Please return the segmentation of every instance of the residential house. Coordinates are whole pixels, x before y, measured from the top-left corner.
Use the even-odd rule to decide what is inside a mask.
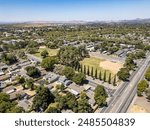
[[[83,91],[85,90],[83,88],[79,86],[74,83],[72,83],[72,84],[68,86],[68,91],[75,95],[76,96],[77,96]]]
[[[59,78],[59,76],[57,74],[50,72],[42,78],[45,80],[48,80],[48,83],[52,83],[58,80]]]

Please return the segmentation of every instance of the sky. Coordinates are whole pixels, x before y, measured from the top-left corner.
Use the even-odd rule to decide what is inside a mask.
[[[140,18],[150,18],[150,0],[0,0],[0,22],[15,22],[36,21],[71,21],[75,20],[92,21],[98,20],[99,21],[109,21],[124,20]]]

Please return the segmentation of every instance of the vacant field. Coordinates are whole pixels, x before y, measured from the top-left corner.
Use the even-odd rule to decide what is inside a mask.
[[[107,60],[107,61],[100,62],[100,67],[104,69],[109,70],[114,74],[116,74],[123,66],[124,65],[120,62],[112,62]]]
[[[34,56],[41,57],[41,52],[45,50],[46,49],[48,52],[50,57],[51,56],[56,56],[59,50],[60,49],[54,49],[43,48],[39,48],[37,53],[33,54],[36,55]]]
[[[100,71],[102,72],[102,78],[105,71],[105,69],[107,73],[106,74],[107,80],[109,75],[111,72],[113,77],[114,74],[108,69],[107,69],[100,67],[100,63],[104,62],[105,60],[93,57],[89,57],[91,58],[86,58],[82,61],[80,63],[84,66],[85,64],[87,70],[88,65],[89,67],[91,72],[91,70],[92,66],[94,70],[94,74],[96,69],[98,70],[98,76]]]

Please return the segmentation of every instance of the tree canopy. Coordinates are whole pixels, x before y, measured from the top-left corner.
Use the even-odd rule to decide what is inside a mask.
[[[106,100],[108,96],[106,91],[105,90],[104,86],[100,85],[98,85],[94,91],[94,98],[97,104],[101,107],[108,105],[107,104]]]

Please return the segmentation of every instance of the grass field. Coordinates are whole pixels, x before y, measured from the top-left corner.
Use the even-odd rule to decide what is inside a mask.
[[[50,57],[51,56],[56,56],[59,50],[60,49],[54,49],[44,48],[42,48],[38,49],[38,52],[34,54],[35,56],[40,57],[41,57],[41,52],[45,50],[46,49],[48,52]]]
[[[88,65],[91,73],[91,69],[93,66],[94,72],[93,70],[95,76],[95,72],[96,68],[98,72],[98,76],[101,70],[102,74],[102,79],[105,71],[106,71],[106,78],[108,81],[109,74],[111,73],[113,78],[114,74],[109,70],[105,70],[105,69],[100,67],[100,63],[104,61],[105,61],[105,60],[93,57],[89,57],[91,58],[86,58],[82,61],[79,63],[82,64],[83,68],[85,64],[87,70]]]

